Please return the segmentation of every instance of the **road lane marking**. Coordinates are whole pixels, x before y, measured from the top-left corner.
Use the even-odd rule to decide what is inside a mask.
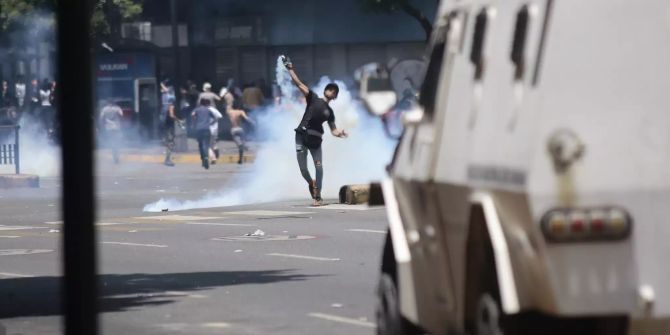
[[[167,245],[147,244],[132,243],[124,242],[115,242],[110,241],[106,242],[102,242],[102,244],[120,245],[129,246],[135,246],[148,247],[165,248],[168,246]]]
[[[340,259],[338,258],[331,258],[317,257],[301,255],[291,254],[273,253],[267,254],[269,256],[273,256],[290,258],[305,259],[309,260],[326,261],[340,261]]]
[[[383,230],[379,230],[363,229],[348,229],[348,231],[355,232],[360,232],[373,233],[382,234],[386,234],[387,232]]]
[[[0,231],[4,231],[23,230],[44,229],[46,229],[49,227],[45,227],[25,226],[10,226],[0,225]]]
[[[21,236],[0,236],[0,238],[7,238],[11,239],[18,238]]]
[[[162,216],[156,216],[136,217],[132,218],[135,219],[147,220],[170,221],[191,221],[206,220],[221,219],[225,219],[222,217],[218,217],[198,216],[176,215],[164,215]]]
[[[184,224],[193,225],[201,225],[220,226],[255,226],[250,224],[232,223],[215,223],[197,222],[187,222]]]
[[[63,221],[47,221],[43,223],[46,223],[44,224],[54,225],[58,225],[63,224]]]
[[[358,205],[335,204],[334,204],[328,204],[328,205],[312,207],[309,208],[320,209],[341,210],[356,210],[361,211],[370,210],[381,209],[384,207],[371,207],[366,204]]]
[[[376,328],[375,324],[370,322],[358,320],[356,319],[327,314],[319,313],[309,313],[308,316],[315,318],[323,319],[325,320],[348,324],[353,325],[370,328]]]
[[[287,211],[283,211],[261,210],[251,210],[249,211],[242,211],[224,212],[221,214],[228,215],[232,215],[255,216],[276,217],[283,216],[296,216],[300,215],[313,214],[313,212],[307,212]]]
[[[205,328],[213,328],[217,329],[228,328],[230,327],[230,324],[222,322],[211,322],[207,323],[203,323],[201,326]]]
[[[43,249],[3,249],[5,250],[0,250],[0,256],[7,256],[26,255],[48,253],[52,252],[55,250]]]
[[[13,273],[8,273],[0,272],[0,277],[19,278],[30,278],[34,277],[33,275],[29,275]]]

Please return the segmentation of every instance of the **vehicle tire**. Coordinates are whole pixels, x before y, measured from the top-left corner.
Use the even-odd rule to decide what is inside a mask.
[[[403,321],[400,312],[400,308],[398,300],[397,289],[393,280],[389,274],[382,273],[379,281],[377,295],[378,293],[378,303],[376,315],[377,317],[377,335],[398,335],[405,334],[403,330]]]
[[[492,250],[487,246],[484,250],[484,262],[480,263],[477,277],[468,279],[477,289],[473,320],[470,334],[477,335],[524,335],[531,334],[554,335],[623,335],[628,333],[628,318],[615,316],[605,317],[557,317],[534,311],[525,311],[512,315],[506,315],[502,308]]]
[[[382,269],[377,289],[378,302],[376,311],[377,331],[377,335],[414,335],[425,334],[421,330],[403,317],[400,311],[400,307],[398,295],[395,258],[389,232],[387,232],[387,236],[382,257]]]

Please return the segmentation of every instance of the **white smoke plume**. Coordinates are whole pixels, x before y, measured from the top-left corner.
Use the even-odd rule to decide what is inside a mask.
[[[50,141],[47,132],[41,124],[34,118],[29,115],[24,115],[21,119],[20,124],[19,139],[20,173],[37,175],[41,177],[54,177],[60,175],[61,163],[60,149]],[[14,143],[14,131],[9,132],[5,131],[0,135],[3,137],[2,143]],[[16,172],[13,165],[0,165],[0,173],[12,174]]]
[[[253,167],[253,173],[241,175],[221,187],[219,191],[206,194],[201,199],[184,201],[173,199],[161,199],[144,207],[144,211],[155,212],[165,209],[172,211],[251,204],[281,200],[304,199],[306,203],[311,201],[307,186],[300,173],[297,163],[293,129],[297,127],[305,108],[304,103],[298,100],[299,95],[279,58],[277,64],[277,80],[282,92],[281,104],[269,107],[259,114],[257,121],[257,131],[263,134],[265,140],[255,154],[256,158]],[[345,139],[334,138],[328,132],[324,135],[323,148],[323,161],[324,175],[322,195],[326,198],[336,198],[342,185],[364,183],[382,179],[385,175],[385,166],[390,161],[395,143],[386,137],[381,122],[367,113],[343,82],[336,82],[340,87],[338,98],[330,104],[335,113],[337,126],[346,130],[350,136]],[[325,87],[331,81],[324,76],[312,90],[321,96]],[[311,175],[315,176],[311,155],[308,161]]]

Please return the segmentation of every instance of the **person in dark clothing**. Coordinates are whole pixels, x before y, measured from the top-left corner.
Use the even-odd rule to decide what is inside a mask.
[[[0,108],[5,107],[15,106],[15,98],[12,91],[11,91],[9,83],[5,80],[2,81],[2,85],[0,88]]]
[[[302,176],[307,181],[309,190],[314,200],[314,206],[322,206],[322,201],[321,194],[323,178],[323,168],[321,144],[324,131],[322,124],[327,121],[333,137],[345,138],[348,136],[345,130],[336,128],[334,112],[329,106],[329,102],[337,98],[339,91],[339,87],[333,83],[328,84],[324,91],[324,97],[320,98],[301,81],[294,70],[293,65],[288,57],[282,56],[284,64],[288,71],[294,83],[305,97],[307,105],[305,112],[299,125],[295,130],[296,133],[295,138],[297,158]],[[308,150],[311,154],[314,162],[316,174],[316,180],[312,179],[307,166],[307,154]]]
[[[192,122],[197,138],[199,151],[202,163],[202,165],[205,169],[209,169],[209,152],[211,132],[210,129],[212,122],[217,122],[216,116],[210,107],[211,107],[211,99],[201,99],[200,104],[192,113]]]
[[[166,153],[164,163],[164,165],[171,167],[175,165],[172,159],[172,155],[175,145],[175,125],[177,120],[177,116],[175,104],[175,95],[174,90],[169,80],[165,79],[161,84],[161,112],[159,115],[159,120],[162,126],[162,133],[163,143],[166,148]]]
[[[40,87],[39,82],[37,78],[33,78],[31,81],[26,93],[26,98],[29,104],[29,112],[41,119],[42,118],[41,114],[40,91]]]

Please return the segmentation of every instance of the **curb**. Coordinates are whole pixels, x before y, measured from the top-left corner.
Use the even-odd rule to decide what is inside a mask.
[[[39,178],[37,175],[19,174],[0,174],[0,189],[26,188],[39,188]]]
[[[140,154],[120,154],[119,156],[120,162],[149,163],[154,163],[161,164],[165,161],[165,156],[156,154],[152,155]],[[173,153],[172,158],[173,163],[181,164],[200,164],[201,162],[200,156],[196,154],[185,154]],[[221,155],[217,160],[217,164],[237,164],[239,156],[237,155]],[[256,156],[250,155],[244,155],[243,158],[244,163],[249,163],[254,162]],[[112,161],[112,154],[103,154],[100,158]]]

